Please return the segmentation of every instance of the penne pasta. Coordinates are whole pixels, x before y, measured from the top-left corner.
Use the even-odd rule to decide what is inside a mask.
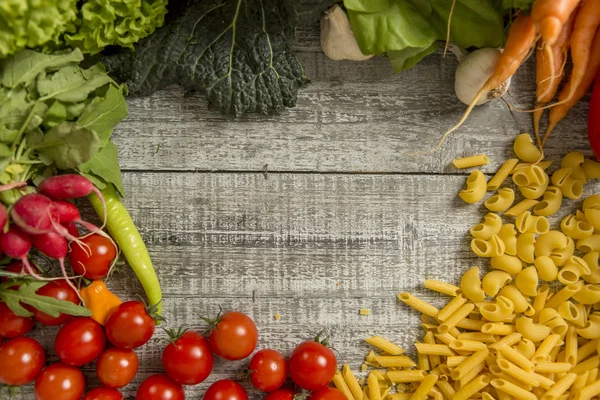
[[[458,158],[453,161],[454,166],[459,169],[462,169],[475,167],[485,165],[489,163],[489,159],[486,155],[482,154],[475,155],[466,157]]]
[[[366,339],[365,340],[367,343],[377,348],[390,355],[394,356],[401,355],[405,353],[404,349],[383,338],[379,336],[373,336]]]
[[[490,180],[487,184],[487,190],[491,191],[496,190],[501,186],[508,177],[515,167],[519,162],[519,159],[508,159]]]
[[[458,296],[460,288],[454,285],[439,281],[435,280],[426,280],[424,283],[424,287],[430,290],[434,291],[451,296]]]

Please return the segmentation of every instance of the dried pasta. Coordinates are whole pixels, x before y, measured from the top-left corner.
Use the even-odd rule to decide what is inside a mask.
[[[539,161],[543,158],[541,152],[533,142],[531,137],[527,132],[522,134],[518,135],[514,142],[513,149],[517,157],[521,160],[525,162],[531,163],[535,163]]]
[[[511,216],[515,217],[533,208],[540,203],[536,200],[532,199],[525,199],[516,204],[509,209],[503,214],[506,216]]]
[[[489,157],[483,154],[474,155],[466,157],[458,158],[453,161],[454,166],[459,169],[463,169],[485,165],[489,163]]]
[[[458,195],[464,201],[468,203],[476,203],[482,200],[485,195],[487,188],[487,183],[484,175],[481,171],[477,170],[471,173],[467,179],[466,184],[467,188],[460,191]]]
[[[565,197],[576,200],[582,196],[583,192],[583,186],[582,182],[576,179],[572,175],[573,171],[572,168],[561,168],[553,173],[551,180],[552,184],[560,189]]]
[[[496,214],[492,213],[487,213],[484,218],[484,222],[476,225],[470,230],[471,235],[475,238],[485,240],[489,240],[493,236],[498,234],[502,226],[502,221],[501,217]]]
[[[490,180],[487,184],[487,190],[496,190],[502,185],[519,162],[518,159],[508,159]]]
[[[514,191],[510,188],[500,188],[496,194],[487,199],[484,203],[484,205],[488,210],[496,212],[501,212],[505,211],[513,204],[515,197]]]
[[[558,187],[553,186],[549,186],[544,193],[541,201],[533,207],[533,213],[537,215],[544,216],[550,216],[556,213],[560,208],[562,204],[563,197],[562,192]]]

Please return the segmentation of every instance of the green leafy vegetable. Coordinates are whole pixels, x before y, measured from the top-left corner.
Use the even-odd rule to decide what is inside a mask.
[[[91,316],[91,311],[81,306],[76,305],[69,301],[56,299],[51,297],[39,295],[35,292],[48,282],[32,281],[9,281],[0,285],[0,301],[5,302],[10,309],[17,315],[24,317],[28,317],[34,314],[22,306],[22,304],[30,305],[36,309],[57,318],[60,313],[76,316]],[[15,285],[19,285],[17,290],[12,289]]]
[[[14,54],[27,47],[31,48],[40,46],[52,41],[57,41],[62,32],[68,29],[76,17],[76,0],[1,0],[0,5],[0,58]]]
[[[511,11],[515,9],[525,11],[529,11],[535,0],[494,0],[494,4],[496,8],[502,11]]]
[[[440,41],[446,41],[449,13],[453,2],[446,0],[344,0],[352,28],[360,48],[364,54],[387,55],[395,71],[399,72],[412,67],[423,58],[436,50]],[[450,41],[460,47],[495,47],[502,43],[504,31],[502,15],[496,8],[493,0],[456,0],[455,6],[450,26]]]
[[[247,112],[272,113],[295,105],[298,88],[308,81],[300,64],[290,52],[285,40],[287,32],[298,25],[316,21],[324,9],[334,1],[328,0],[191,0],[186,8],[171,15],[166,25],[138,44],[134,52],[126,52],[105,58],[104,63],[115,78],[127,84],[132,94],[145,95],[175,83],[187,89],[205,93],[210,101],[224,112],[239,115]]]
[[[123,93],[126,89],[108,77],[103,64],[97,64],[85,69],[78,65],[83,59],[81,51],[76,49],[70,52],[48,55],[25,50],[0,61],[0,152],[0,165],[3,169],[0,180],[4,184],[19,181],[39,181],[40,177],[59,170],[77,170],[94,175],[95,182],[102,187],[112,182],[122,192],[122,185],[115,145],[109,141],[114,128],[128,113]],[[1,197],[8,203],[13,202],[19,191]]]
[[[133,44],[153,33],[155,29],[163,25],[166,12],[167,0],[86,0],[82,6],[75,24],[76,33],[65,35],[66,43],[71,46],[80,48],[84,53],[96,54],[108,45],[116,45],[133,49]]]

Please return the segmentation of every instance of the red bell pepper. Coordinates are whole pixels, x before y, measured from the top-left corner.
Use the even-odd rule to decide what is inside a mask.
[[[588,119],[588,139],[596,158],[600,160],[600,69],[596,76],[596,77],[589,106]]]

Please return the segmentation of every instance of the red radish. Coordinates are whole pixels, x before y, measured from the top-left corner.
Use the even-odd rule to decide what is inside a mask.
[[[41,193],[55,200],[64,200],[85,197],[94,192],[102,202],[104,211],[104,217],[106,221],[106,205],[103,197],[101,193],[93,184],[89,179],[83,176],[75,174],[66,174],[62,175],[57,175],[45,179],[38,187]]]
[[[28,261],[27,257],[32,245],[30,237],[15,225],[11,225],[8,231],[0,237],[0,246],[6,255],[11,258],[19,259],[23,264],[29,274],[37,279],[43,280],[47,280],[36,273]]]
[[[34,193],[23,196],[15,203],[10,213],[13,221],[16,224],[24,231],[29,234],[35,235],[54,231],[54,223],[57,219],[56,211],[51,200],[46,196]]]
[[[7,221],[8,221],[8,215],[6,209],[3,204],[0,203],[0,231],[2,231],[5,226]]]
[[[74,222],[71,222],[63,224],[70,234],[75,237],[79,237],[80,232],[79,231],[78,227],[76,226]]]
[[[77,289],[70,280],[70,278],[66,270],[64,261],[69,251],[68,241],[62,236],[54,232],[50,232],[39,235],[34,235],[31,237],[31,241],[34,247],[47,256],[58,260],[63,276],[71,288],[75,290],[76,293],[80,293]]]
[[[100,233],[101,229],[93,224],[88,222],[81,219],[80,213],[76,205],[68,201],[62,200],[57,200],[53,203],[57,211],[59,222],[64,225],[68,223],[76,223],[82,226],[93,234],[96,233],[100,234],[103,236],[108,236],[101,231]],[[72,236],[78,236],[77,234]]]

